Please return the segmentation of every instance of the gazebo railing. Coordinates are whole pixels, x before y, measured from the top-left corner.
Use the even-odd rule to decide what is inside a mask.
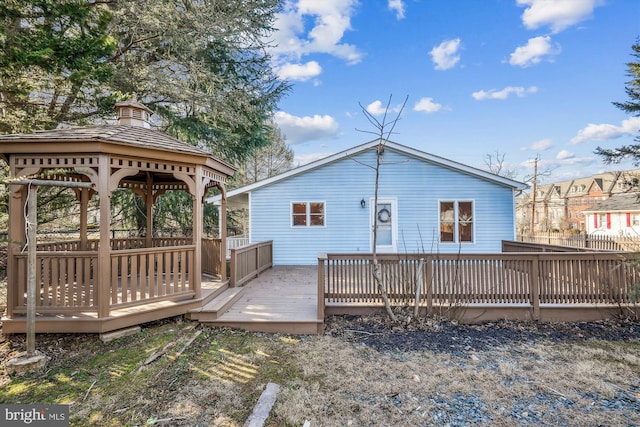
[[[106,274],[99,275],[98,262],[97,241],[88,241],[87,245],[93,250],[80,251],[80,241],[71,241],[39,244],[36,256],[36,309],[38,313],[58,313],[62,314],[79,313],[91,314],[97,312],[99,303],[100,286],[106,296],[104,287],[108,287],[108,303],[111,309],[164,300],[181,300],[193,297],[196,293],[194,281],[195,245],[161,246],[150,248],[134,248],[140,243],[138,239],[122,239],[127,241],[126,245],[119,241],[116,245],[135,247],[126,249],[111,251],[110,271]],[[8,314],[26,314],[28,257],[26,252],[17,254],[13,258],[14,279],[17,292],[8,303]],[[153,244],[183,243],[188,239],[176,238],[156,239]]]
[[[194,265],[195,245],[177,247],[132,249],[111,252],[110,298],[111,307],[115,307],[148,300],[174,298],[195,295],[195,289],[192,281]]]
[[[82,249],[82,241],[78,239],[70,240],[50,242],[38,242],[37,247],[38,251],[66,251],[97,250],[99,241],[95,239],[90,239],[86,241],[86,248]],[[119,250],[144,248],[148,245],[145,237],[136,237],[134,238],[118,238],[110,240],[111,250]],[[192,237],[156,237],[152,239],[153,247],[179,246],[192,245]]]
[[[38,312],[43,313],[52,311],[61,313],[83,311],[97,311],[95,288],[94,284],[97,283],[97,252],[89,251],[77,251],[73,252],[36,252],[36,307]],[[14,257],[16,296],[13,306],[8,300],[9,309],[13,308],[13,313],[22,314],[26,312],[27,286],[27,254],[18,254]]]

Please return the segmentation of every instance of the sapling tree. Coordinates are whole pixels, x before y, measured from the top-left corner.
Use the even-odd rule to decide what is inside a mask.
[[[374,196],[374,206],[377,210],[380,175],[380,170],[385,146],[393,132],[396,125],[399,120],[408,99],[408,95],[399,109],[395,118],[391,119],[388,118],[389,108],[393,96],[390,96],[381,121],[379,120],[364,107],[360,104],[361,109],[363,113],[375,130],[371,131],[361,131],[366,133],[370,133],[376,136],[378,143],[376,149],[375,177]],[[397,319],[391,308],[386,286],[384,282],[380,266],[377,255],[377,227],[374,223],[373,231],[372,256],[372,275],[383,300],[386,311],[392,321],[396,322]]]

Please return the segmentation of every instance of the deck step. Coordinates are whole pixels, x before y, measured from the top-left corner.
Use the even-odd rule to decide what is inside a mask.
[[[224,292],[229,288],[229,284],[228,280],[223,282],[203,283],[201,288],[202,300],[202,306],[204,306],[212,301]]]
[[[225,290],[205,305],[200,309],[192,311],[190,314],[191,319],[203,322],[218,320],[216,319],[223,314],[241,297],[244,292],[244,288],[240,287],[235,288],[229,288]]]

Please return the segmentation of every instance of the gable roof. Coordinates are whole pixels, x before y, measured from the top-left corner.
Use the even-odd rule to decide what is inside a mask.
[[[493,174],[489,172],[466,165],[387,140],[384,144],[385,150],[389,149],[415,158],[482,179],[519,190],[523,190],[528,188],[527,184]],[[227,199],[244,194],[250,193],[255,190],[327,165],[352,156],[377,148],[379,143],[379,138],[371,141],[290,170],[281,174],[232,190],[227,193]],[[220,194],[207,199],[207,203],[218,203],[221,197]]]

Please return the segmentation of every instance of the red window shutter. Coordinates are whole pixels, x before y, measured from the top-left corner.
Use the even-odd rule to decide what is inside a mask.
[[[597,230],[598,226],[598,214],[596,213],[594,213],[594,219],[593,224],[595,229],[596,228]]]
[[[611,227],[611,213],[606,213],[606,223],[607,229],[610,229]]]
[[[627,212],[629,213],[626,213],[626,225],[627,227],[631,227],[631,213]]]

